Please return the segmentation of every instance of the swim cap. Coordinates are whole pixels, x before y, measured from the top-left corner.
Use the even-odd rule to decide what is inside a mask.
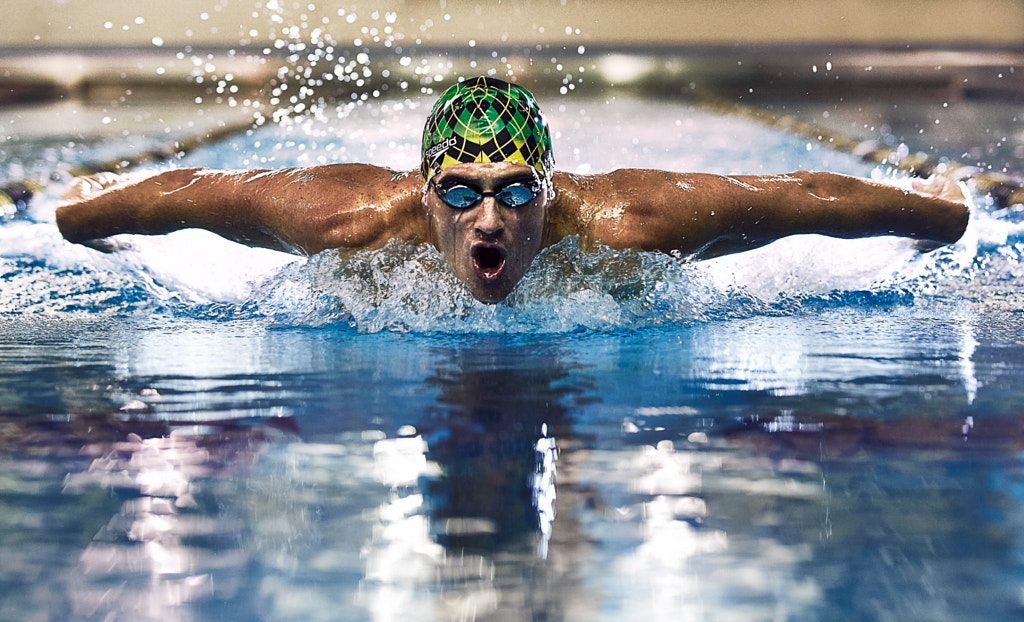
[[[527,90],[499,79],[488,77],[479,77],[466,80],[448,88],[435,104],[425,124],[422,143],[423,155],[421,170],[425,181],[450,165],[473,162],[517,162],[533,166],[548,183],[553,173],[554,160],[547,123],[534,98]]]

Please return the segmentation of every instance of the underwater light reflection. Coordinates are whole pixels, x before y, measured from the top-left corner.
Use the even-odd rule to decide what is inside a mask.
[[[739,436],[724,442],[720,434],[684,433],[702,422],[696,409],[676,408],[644,408],[623,422],[624,447],[589,454],[585,470],[574,465],[574,472],[598,471],[607,475],[601,478],[586,477],[573,485],[590,490],[605,525],[599,536],[612,551],[597,553],[592,563],[599,566],[606,556],[614,571],[588,573],[587,582],[603,592],[604,613],[617,620],[701,620],[727,612],[739,619],[803,619],[821,605],[825,596],[820,581],[805,574],[801,565],[810,559],[813,548],[780,541],[780,534],[786,532],[785,520],[792,520],[796,529],[826,530],[828,498],[822,471],[816,463],[794,458],[778,461],[752,453]],[[575,464],[580,455],[565,454],[565,458]],[[620,582],[608,582],[606,573],[620,578]]]
[[[231,592],[231,581],[224,581],[224,570],[233,575],[244,566],[246,554],[233,546],[197,546],[196,541],[223,539],[224,533],[243,527],[222,517],[216,522],[202,519],[191,511],[197,504],[193,494],[193,480],[209,472],[211,450],[198,444],[199,437],[173,433],[170,437],[143,439],[134,435],[95,460],[87,471],[68,475],[64,492],[77,493],[88,487],[98,485],[127,497],[122,506],[79,556],[78,571],[70,578],[72,606],[77,616],[89,618],[100,611],[131,612],[136,619],[190,619],[181,607]],[[214,574],[222,575],[215,583]]]
[[[509,609],[511,599],[532,612],[528,593],[543,570],[551,540],[557,531],[555,465],[560,451],[546,421],[561,425],[567,390],[558,385],[564,373],[559,367],[537,369],[529,362],[536,353],[531,347],[508,344],[504,338],[473,340],[472,347],[445,349],[446,358],[425,381],[440,391],[438,402],[414,425],[402,425],[399,437],[374,441],[374,474],[387,491],[387,500],[372,513],[373,533],[362,549],[366,565],[357,600],[377,619],[384,620],[427,615],[439,619],[473,619]],[[524,357],[510,366],[506,356],[517,351]],[[531,397],[523,404],[522,387],[531,386]],[[558,347],[548,354],[557,359]]]

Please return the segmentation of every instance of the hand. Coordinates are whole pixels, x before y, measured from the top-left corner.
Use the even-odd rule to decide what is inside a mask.
[[[71,205],[84,201],[113,186],[118,185],[126,181],[122,176],[109,172],[102,172],[96,174],[74,178],[61,198],[58,206]]]
[[[963,183],[941,176],[936,175],[926,179],[915,179],[911,180],[911,188],[916,192],[926,195],[961,204],[966,204],[967,200],[967,194]]]
[[[59,213],[62,209],[66,211],[73,211],[75,206],[79,206],[104,191],[127,182],[126,178],[112,172],[102,172],[96,174],[74,178],[58,202],[57,210],[59,223]],[[118,235],[105,238],[98,238],[82,240],[78,242],[85,246],[104,253],[110,253],[131,248],[132,244]]]
[[[83,241],[79,244],[103,253],[113,253],[115,252],[134,249],[135,247],[126,236],[117,235],[104,238],[97,238]]]
[[[914,191],[924,195],[959,204],[967,207],[963,215],[964,221],[962,227],[966,228],[967,220],[971,206],[968,193],[965,183],[941,176],[933,176],[927,179],[911,179],[911,187]],[[929,240],[916,240],[913,245],[919,252],[927,253],[945,245],[941,243]]]

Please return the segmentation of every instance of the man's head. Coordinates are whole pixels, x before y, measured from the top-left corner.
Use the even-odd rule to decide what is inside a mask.
[[[553,156],[547,124],[532,95],[524,89],[494,78],[478,77],[452,86],[441,95],[427,120],[424,131],[422,171],[426,184],[423,201],[439,247],[454,272],[478,300],[495,303],[505,298],[523,276],[541,247],[547,206],[552,199]]]

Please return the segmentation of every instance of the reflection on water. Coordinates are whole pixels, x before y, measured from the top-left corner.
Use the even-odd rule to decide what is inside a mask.
[[[253,459],[245,444],[226,440],[227,433],[205,436],[177,433],[164,437],[143,439],[133,433],[94,460],[85,472],[71,474],[65,481],[65,494],[77,494],[93,485],[103,487],[123,499],[120,509],[96,534],[80,556],[69,578],[72,615],[82,619],[104,618],[110,610],[141,619],[167,619],[167,612],[180,611],[183,606],[215,600],[233,601],[239,598],[240,580],[236,570],[246,562],[246,551],[239,546],[238,535],[248,530],[244,517],[207,509],[216,500],[203,497],[211,492],[197,485],[197,481],[226,461],[239,470]]]
[[[555,511],[555,475],[558,432],[567,432],[566,405],[578,391],[564,384],[567,375],[559,363],[560,348],[525,349],[507,343],[506,337],[474,340],[471,347],[450,352],[425,380],[427,387],[437,388],[437,399],[415,422],[420,436],[377,441],[374,454],[387,465],[380,480],[391,487],[391,501],[379,511],[380,528],[367,554],[367,576],[361,587],[363,600],[377,619],[407,618],[427,603],[409,603],[402,608],[395,592],[430,594],[430,607],[440,619],[473,619],[498,613],[515,620],[548,608],[550,598],[540,587],[549,583],[547,559]],[[533,355],[548,359],[545,366],[533,366]]]
[[[841,309],[811,317],[767,317],[634,332],[539,336],[453,336],[361,335],[345,330],[260,328],[252,323],[148,324],[33,326],[34,348],[13,348],[25,325],[4,325],[0,390],[9,399],[0,423],[3,618],[146,619],[576,619],[964,619],[1002,619],[1020,614],[1021,449],[1024,437],[1012,380],[1024,361],[984,336],[995,326],[976,318],[975,326],[943,318]],[[787,352],[771,355],[771,344],[785,342]],[[173,361],[157,361],[160,352],[178,352]]]

